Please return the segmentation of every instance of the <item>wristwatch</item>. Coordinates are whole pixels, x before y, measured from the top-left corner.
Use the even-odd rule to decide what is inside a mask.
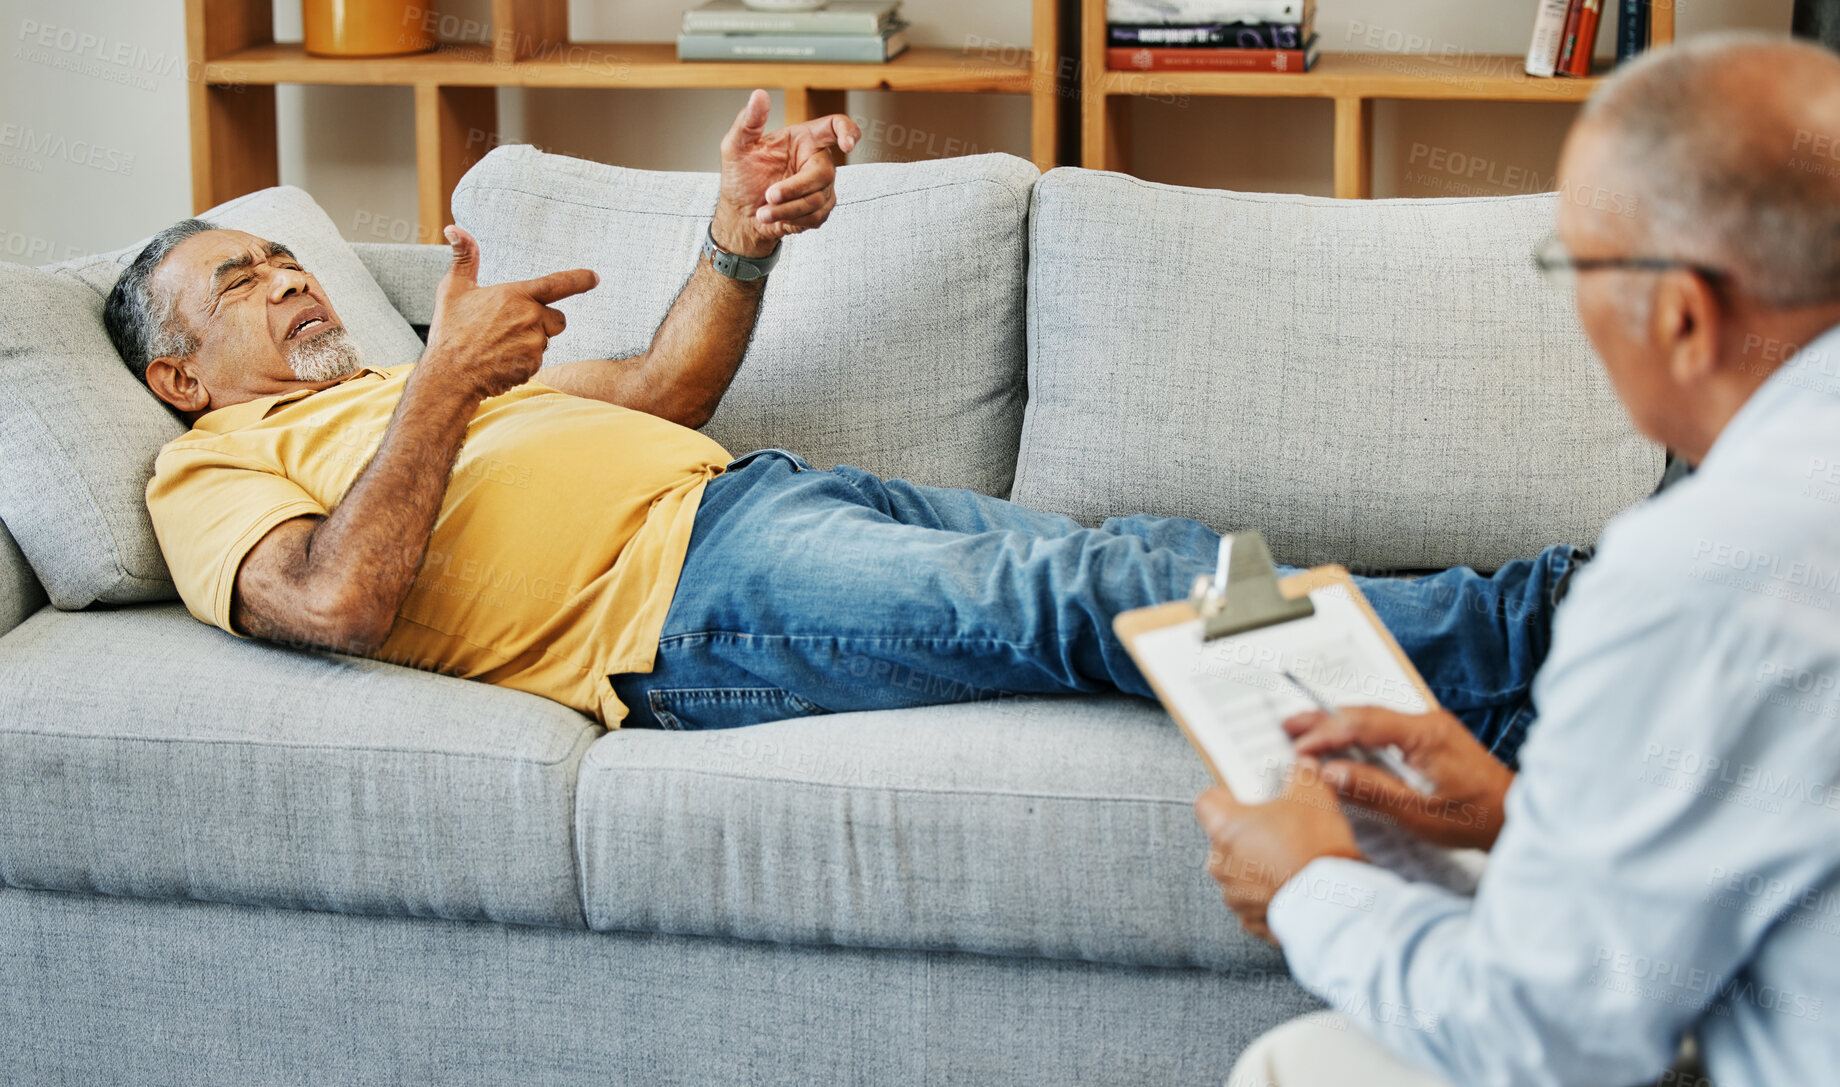
[[[714,269],[720,274],[739,281],[749,282],[767,278],[779,258],[779,242],[775,244],[774,250],[764,257],[754,258],[730,253],[720,247],[714,239],[712,222],[701,253],[709,258]]]

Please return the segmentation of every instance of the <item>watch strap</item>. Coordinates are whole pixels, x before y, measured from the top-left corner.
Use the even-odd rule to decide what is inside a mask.
[[[754,258],[731,253],[721,248],[713,238],[713,222],[706,235],[703,252],[710,260],[713,268],[720,274],[739,281],[750,282],[766,278],[775,266],[780,254],[779,243],[775,244],[773,251],[764,257]]]

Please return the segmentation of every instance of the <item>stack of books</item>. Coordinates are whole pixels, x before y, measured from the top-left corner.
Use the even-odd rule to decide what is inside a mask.
[[[743,60],[750,61],[856,62],[883,63],[907,49],[906,24],[899,18],[900,0],[833,0],[824,7],[809,11],[775,11],[751,9],[741,0],[711,0],[685,13],[677,45],[679,61]]]
[[[1315,0],[1108,0],[1108,70],[1164,70],[1305,73],[1318,58],[1317,36],[1314,31]]]
[[[1592,73],[1592,61],[1603,12],[1611,0],[1538,0],[1533,37],[1525,64],[1526,73],[1538,77],[1589,77]],[[1620,0],[1617,22],[1617,59],[1620,63],[1646,50],[1650,44],[1651,0]]]

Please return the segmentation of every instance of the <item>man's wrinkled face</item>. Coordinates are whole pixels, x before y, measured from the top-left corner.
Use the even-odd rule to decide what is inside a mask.
[[[154,291],[175,299],[178,317],[200,346],[182,365],[207,393],[211,409],[309,386],[325,387],[359,370],[361,358],[321,286],[286,247],[241,231],[212,230],[185,240],[169,254],[151,278]]]

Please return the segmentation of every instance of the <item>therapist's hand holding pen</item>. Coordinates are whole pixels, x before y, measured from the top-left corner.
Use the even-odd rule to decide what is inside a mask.
[[[1484,748],[1454,715],[1444,711],[1408,715],[1372,706],[1354,706],[1330,713],[1313,711],[1288,719],[1284,726],[1299,756],[1322,760],[1321,779],[1346,803],[1384,814],[1415,835],[1442,846],[1490,849],[1503,827],[1505,797],[1515,775]],[[1380,750],[1394,746],[1409,767],[1431,787],[1429,793],[1419,791],[1382,766],[1337,755],[1352,749]]]

